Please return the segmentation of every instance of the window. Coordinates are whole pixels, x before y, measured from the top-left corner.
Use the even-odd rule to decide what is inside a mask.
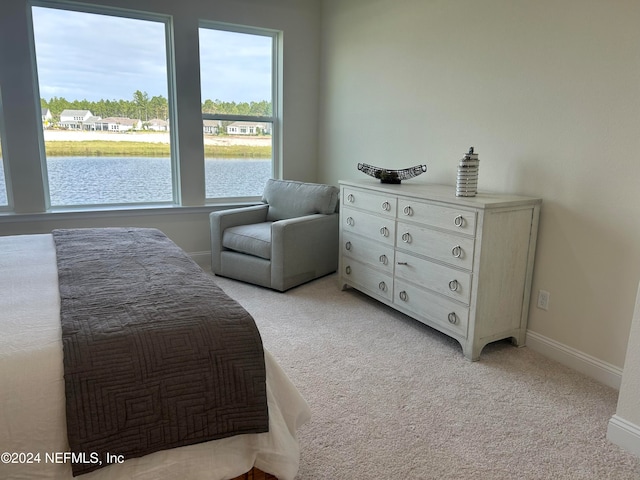
[[[102,205],[175,202],[173,168],[169,127],[167,37],[168,20],[164,17],[127,13],[87,6],[85,11],[76,11],[61,2],[50,9],[51,1],[32,6],[32,14],[39,88],[42,108],[49,198],[50,206]],[[164,130],[156,130],[152,125],[165,125]]]
[[[274,127],[277,116],[274,112],[276,84],[276,70],[277,33],[253,29],[231,30],[226,27],[214,24],[202,23],[199,30],[202,108],[205,155],[205,186],[207,199],[254,197],[260,196],[268,179],[274,176],[274,151],[278,150],[274,144]]]
[[[4,133],[4,129],[2,124],[3,120],[2,106],[0,101],[0,209],[9,205],[5,171],[5,164],[3,158],[2,141],[2,137]]]

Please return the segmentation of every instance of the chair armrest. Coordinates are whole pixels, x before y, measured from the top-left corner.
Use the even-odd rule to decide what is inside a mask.
[[[219,274],[221,267],[221,262],[220,255],[223,250],[222,243],[222,237],[225,229],[235,226],[265,222],[269,206],[265,204],[258,205],[211,212],[209,216],[210,221],[211,243],[211,259],[212,271]]]
[[[317,214],[277,221],[272,224],[272,287],[283,291],[290,287],[289,282],[297,284],[295,280],[311,271],[321,271],[328,273],[337,269],[337,264],[339,244],[339,215],[335,213],[330,215]]]

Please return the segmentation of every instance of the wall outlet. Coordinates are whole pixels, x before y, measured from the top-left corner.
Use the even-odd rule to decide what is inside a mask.
[[[538,295],[537,303],[537,307],[544,310],[548,310],[549,308],[550,297],[550,293],[544,290],[539,290]]]

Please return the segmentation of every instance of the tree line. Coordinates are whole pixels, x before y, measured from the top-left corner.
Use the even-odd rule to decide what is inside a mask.
[[[41,99],[41,109],[49,109],[55,121],[59,120],[60,113],[65,109],[82,110],[88,110],[94,115],[102,118],[113,117],[122,117],[142,120],[143,122],[156,118],[166,120],[169,115],[168,100],[162,96],[154,96],[150,98],[147,92],[136,90],[133,94],[131,100],[106,100],[102,99],[98,101],[78,100],[69,101],[61,97],[53,97],[49,100]],[[272,116],[272,105],[270,101],[250,102],[230,102],[217,99],[213,100],[207,99],[202,104],[202,112],[212,114],[248,115],[255,116]]]

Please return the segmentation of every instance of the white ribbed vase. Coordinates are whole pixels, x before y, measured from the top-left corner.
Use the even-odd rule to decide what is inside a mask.
[[[471,147],[469,151],[459,163],[457,171],[456,196],[463,197],[472,197],[476,196],[477,190],[478,175],[479,163],[478,154],[474,153],[474,147]]]

